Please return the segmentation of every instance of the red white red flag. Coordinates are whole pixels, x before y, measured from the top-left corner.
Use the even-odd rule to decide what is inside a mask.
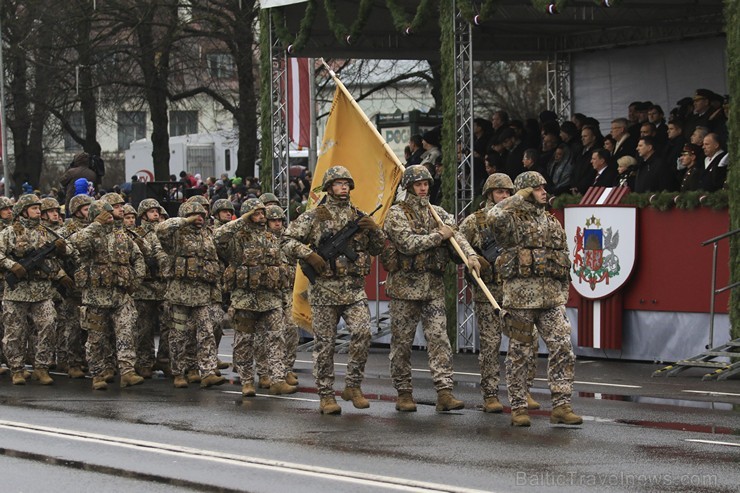
[[[309,84],[310,70],[308,58],[288,58],[288,132],[291,140],[299,146],[309,148],[311,147],[310,138],[310,89]]]

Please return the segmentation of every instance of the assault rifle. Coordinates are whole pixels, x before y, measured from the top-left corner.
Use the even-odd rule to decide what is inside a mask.
[[[495,240],[491,238],[490,241],[485,242],[482,244],[481,253],[484,258],[493,266],[498,256],[502,253],[502,249],[498,246]]]
[[[349,222],[335,234],[322,237],[315,252],[334,267],[336,258],[342,254],[351,261],[356,261],[358,257],[357,253],[348,245],[350,241],[360,229],[359,222],[366,215],[359,211],[359,215],[356,219]],[[315,284],[318,273],[306,261],[300,260],[300,266],[305,276],[307,277],[311,284]],[[383,204],[379,204],[368,216],[371,216],[381,208]]]
[[[153,256],[153,252],[148,251],[144,252],[142,249],[142,254],[144,258],[145,263],[152,278],[158,277],[159,273],[159,265],[156,258]],[[135,240],[138,239],[143,240],[144,238],[139,234],[135,231],[124,227],[123,229]]]
[[[48,256],[56,250],[55,240],[47,243],[36,249],[31,250],[27,255],[22,258],[16,260],[29,274],[33,271],[38,269],[47,274],[52,274],[52,271],[45,261]],[[14,273],[9,271],[5,275],[5,281],[9,290],[14,290],[20,280]],[[63,240],[67,239],[45,226],[43,227],[58,238]]]

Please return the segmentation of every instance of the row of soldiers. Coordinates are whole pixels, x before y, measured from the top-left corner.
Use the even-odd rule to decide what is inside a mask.
[[[424,166],[407,167],[400,182],[406,196],[391,207],[382,227],[352,204],[350,195],[356,184],[346,167],[334,166],[324,174],[322,188],[326,196],[316,207],[296,218],[285,231],[268,227],[273,215],[258,198],[245,201],[238,221],[214,204],[214,228],[207,225],[207,209],[193,201],[182,204],[178,217],[159,222],[160,205],[148,198],[139,205],[140,226],[132,233],[121,224],[125,215],[123,200],[111,194],[89,205],[86,218],[68,239],[55,238],[37,222],[41,208],[24,195],[14,207],[15,222],[0,235],[0,267],[21,279],[13,291],[6,282],[4,310],[6,352],[14,383],[22,381],[23,346],[20,327],[30,317],[47,317],[39,324],[33,378],[50,384],[47,369],[52,359],[42,328],[53,324],[52,281],[82,294],[75,302],[81,326],[87,333],[87,360],[95,387],[104,386],[115,346],[122,387],[140,383],[142,368],[154,367],[152,334],[159,307],[164,305],[169,331],[169,359],[175,387],[186,387],[191,374],[197,374],[203,387],[224,383],[217,370],[215,323],[224,320],[224,295],[229,294],[227,317],[234,331],[234,366],[240,377],[244,397],[255,395],[253,367],[255,348],[266,350],[272,394],[295,393],[295,330],[287,318],[295,263],[317,274],[307,293],[311,307],[314,342],[314,376],[320,399],[320,413],[342,414],[334,392],[334,347],[339,319],[343,318],[351,335],[343,398],[360,410],[370,406],[361,389],[371,339],[370,315],[365,287],[373,256],[378,256],[388,272],[386,292],[390,297],[391,338],[390,363],[392,382],[398,394],[396,409],[402,412],[416,411],[411,374],[411,348],[420,322],[427,342],[430,369],[437,394],[437,411],[448,411],[465,407],[453,394],[452,348],[446,333],[443,274],[457,255],[501,302],[508,317],[501,316],[476,287],[475,303],[481,342],[481,383],[485,412],[500,413],[503,409],[498,393],[501,333],[510,337],[505,367],[514,426],[529,426],[528,409],[540,407],[528,394],[534,378],[538,336],[542,337],[549,352],[548,379],[553,401],[552,423],[580,424],[583,420],[571,410],[574,358],[564,306],[567,297],[569,261],[564,230],[547,210],[546,180],[536,172],[524,172],[514,182],[504,174],[491,174],[484,187],[485,206],[457,226],[453,216],[429,202],[429,189],[435,181]],[[73,259],[70,270],[54,267],[23,272],[18,259],[49,241],[56,247],[48,262]],[[337,256],[321,256],[322,247],[352,224],[355,229]],[[136,330],[143,349],[134,350],[133,327],[138,315]],[[26,227],[21,248],[12,232]],[[15,290],[37,294],[18,300]],[[460,251],[452,253],[449,244],[453,238]],[[145,285],[149,290],[145,296],[138,295]]]

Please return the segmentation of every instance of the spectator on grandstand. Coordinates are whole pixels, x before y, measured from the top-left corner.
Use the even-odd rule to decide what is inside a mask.
[[[660,138],[665,142],[667,139],[667,125],[664,112],[660,105],[653,104],[648,110],[647,117],[648,115],[648,122],[654,125],[656,129],[656,135]]]
[[[523,171],[522,161],[523,155],[525,149],[523,143],[517,138],[513,129],[507,128],[498,136],[507,152],[505,168],[504,172],[508,174],[513,181],[517,175]]]
[[[630,188],[630,190],[634,191],[634,184],[636,175],[637,161],[633,156],[623,156],[617,160],[618,182],[618,186],[626,186]]]
[[[571,120],[576,126],[579,132],[582,130],[583,126],[587,125],[587,117],[584,115],[580,113],[576,113],[572,115]]]
[[[719,137],[716,133],[710,133],[704,137],[703,150],[705,155],[703,175],[701,181],[701,189],[711,192],[721,189],[724,186],[727,174],[729,155],[724,149]]]
[[[560,140],[569,147],[572,156],[579,155],[582,149],[582,145],[580,137],[581,133],[578,129],[575,124],[570,121],[565,121],[560,127]]]
[[[602,148],[593,151],[591,163],[595,173],[594,179],[591,186],[600,187],[615,187],[618,183],[618,173],[616,164],[613,161],[610,153]]]
[[[492,136],[500,138],[500,134],[508,127],[509,120],[509,116],[507,112],[502,110],[498,110],[493,113],[491,117],[492,131]]]
[[[710,107],[709,112],[710,114],[708,124],[711,131],[717,134],[722,141],[726,143],[728,134],[727,127],[727,115],[724,105],[725,99],[726,98],[718,94],[714,93],[710,100]]]
[[[679,190],[680,192],[695,191],[701,189],[701,184],[703,172],[703,164],[699,160],[703,153],[700,147],[690,143],[686,143],[680,155],[680,159],[683,171]]]
[[[681,169],[679,158],[684,149],[684,145],[687,143],[685,138],[683,135],[683,125],[681,121],[677,120],[672,120],[667,125],[667,140],[664,149],[662,159],[664,163],[677,169]]]
[[[422,141],[422,136],[419,134],[413,134],[410,139],[408,145],[411,151],[411,156],[407,160],[406,165],[407,167],[412,165],[421,163],[421,157],[424,152]]]
[[[697,89],[692,99],[692,110],[685,120],[684,135],[685,137],[690,138],[695,129],[700,126],[709,128],[710,108],[710,99],[714,97],[714,93],[707,89]]]
[[[571,193],[583,193],[593,181],[594,172],[591,163],[591,159],[593,151],[601,147],[603,142],[603,138],[600,134],[597,127],[586,125],[581,129],[581,136],[582,150],[579,155],[574,157],[573,168],[570,185]]]
[[[649,122],[643,122],[640,128],[640,137],[644,137],[647,136],[653,138],[656,146],[656,152],[662,155],[665,144],[665,139],[659,136],[656,129],[655,125]]]
[[[634,157],[636,149],[636,138],[631,135],[628,131],[628,121],[624,118],[617,118],[612,121],[611,126],[611,135],[614,139],[616,143],[613,151],[611,151],[615,160],[625,155],[630,155]]]
[[[611,134],[607,134],[603,139],[603,148],[609,151],[612,155],[613,156],[616,145],[616,141],[612,135]]]
[[[547,173],[545,168],[538,164],[539,158],[539,153],[535,148],[530,148],[523,151],[522,163],[523,171],[536,171],[542,175],[542,176],[547,177]]]
[[[525,132],[522,140],[524,148],[533,148],[537,149],[541,148],[541,130],[539,124],[536,119],[530,118],[525,121],[524,126],[524,130]]]
[[[690,142],[695,145],[702,146],[704,139],[709,132],[709,128],[702,126],[697,126],[691,134],[690,138]]]
[[[542,174],[549,182],[549,178],[546,172],[548,164],[552,158],[556,149],[561,142],[559,132],[555,133],[546,133],[543,135],[541,152],[537,162],[535,170],[546,171]]]
[[[554,152],[553,156],[547,166],[546,172],[545,176],[549,177],[548,192],[554,195],[559,195],[568,191],[570,188],[574,165],[572,152],[569,146],[564,143],[560,143]]]
[[[638,193],[661,190],[660,185],[661,178],[662,164],[659,157],[656,153],[653,139],[649,137],[645,137],[640,139],[636,148],[639,158],[634,191]]]

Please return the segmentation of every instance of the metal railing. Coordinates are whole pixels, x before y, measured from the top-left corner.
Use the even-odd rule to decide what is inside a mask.
[[[710,299],[710,313],[709,336],[709,342],[706,347],[707,350],[714,346],[713,339],[714,334],[715,300],[717,295],[721,293],[732,289],[740,285],[740,281],[733,283],[721,288],[717,289],[716,285],[717,269],[717,264],[718,246],[720,241],[740,233],[740,229],[736,229],[702,242],[701,246],[706,246],[713,243],[712,271],[711,278],[712,291]]]

